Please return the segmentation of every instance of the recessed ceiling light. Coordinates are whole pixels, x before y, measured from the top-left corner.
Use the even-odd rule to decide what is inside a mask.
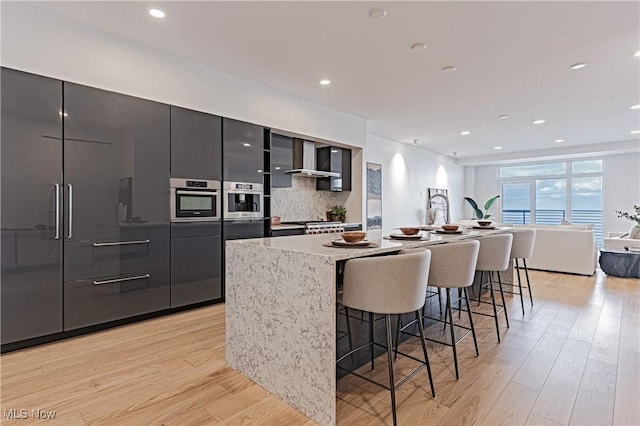
[[[640,57],[640,51],[638,51],[633,55],[636,57]]]
[[[424,43],[415,43],[411,45],[411,50],[415,52],[422,51],[426,49],[427,47],[428,46]]]
[[[640,134],[640,130],[634,130],[629,133],[631,134]]]
[[[446,66],[441,69],[442,72],[452,72],[456,70],[456,67],[452,65],[448,66]]]
[[[331,80],[327,79],[323,79],[319,81],[320,85],[327,86],[331,84]]]
[[[243,146],[248,147],[250,147],[252,145],[248,143],[243,143]]]
[[[573,70],[578,70],[586,67],[587,65],[587,63],[585,62],[580,62],[572,65],[569,67]]]
[[[461,135],[468,135],[472,132],[466,130],[465,131],[461,131],[460,134]]]
[[[499,115],[498,118],[502,120],[503,119],[507,119],[509,116],[505,114],[501,115]]]
[[[561,143],[565,141],[564,139],[557,139],[553,142],[557,143]]]
[[[258,173],[262,173],[264,171],[262,169],[258,169],[257,171]]]
[[[500,150],[504,147],[501,146],[494,146],[494,150]]]
[[[534,121],[533,120],[533,124],[544,124],[545,122],[545,120],[543,119],[539,119]]]
[[[636,109],[640,109],[640,104],[637,104],[632,106],[629,108],[634,110]]]
[[[164,11],[160,9],[154,8],[150,9],[149,10],[149,14],[155,18],[161,19],[165,17],[166,15]]]
[[[61,111],[59,111],[59,115],[61,116],[68,117],[68,113],[64,112],[64,113]]]
[[[282,168],[277,166],[276,165],[275,170],[279,170]]]
[[[376,8],[371,8],[368,13],[370,18],[375,19],[381,19],[385,17],[387,13],[386,10],[378,7],[374,7]]]

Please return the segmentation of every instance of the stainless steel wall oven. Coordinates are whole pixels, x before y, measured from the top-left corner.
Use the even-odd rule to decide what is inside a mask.
[[[221,216],[220,199],[220,193],[221,185],[219,181],[211,180],[202,180],[178,178],[170,178],[170,195],[171,217],[171,222],[206,221],[211,221],[220,220]]]

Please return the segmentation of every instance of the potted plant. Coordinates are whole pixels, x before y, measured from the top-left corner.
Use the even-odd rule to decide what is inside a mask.
[[[496,195],[485,202],[484,207],[484,212],[479,208],[475,200],[469,197],[463,197],[471,206],[474,210],[476,215],[476,219],[482,220],[483,219],[489,219],[491,216],[488,211],[496,200],[500,197],[500,195]]]
[[[635,222],[635,225],[631,229],[628,234],[628,239],[640,239],[640,205],[634,205],[633,208],[636,213],[630,214],[630,213],[618,210],[613,210],[618,215],[617,217],[621,218],[625,218]]]
[[[332,207],[330,211],[329,212],[331,216],[331,220],[333,221],[344,222],[346,215],[346,209],[345,207],[341,205],[337,205],[337,206]]]

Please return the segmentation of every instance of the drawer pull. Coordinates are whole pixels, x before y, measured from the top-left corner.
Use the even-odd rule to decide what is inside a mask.
[[[127,241],[118,242],[96,243],[94,241],[93,246],[96,247],[115,246],[124,245],[145,244],[149,244],[150,240],[146,239],[148,240]]]
[[[96,285],[108,284],[120,282],[127,281],[150,278],[150,274],[146,274],[144,275],[137,276],[122,278],[114,279],[98,281],[93,281],[93,284]]]

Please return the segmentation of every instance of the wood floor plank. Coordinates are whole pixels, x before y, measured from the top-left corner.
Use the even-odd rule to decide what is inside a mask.
[[[589,425],[600,426],[612,424],[613,420],[616,380],[616,374],[617,366],[606,362],[590,358],[587,361],[578,393],[573,409],[569,424],[578,426],[582,425],[586,426]]]
[[[618,370],[615,389],[614,424],[619,425],[640,425],[640,353],[624,349],[619,349]]]
[[[479,420],[478,424],[483,425],[521,425],[525,423],[534,404],[538,395],[538,390],[513,381],[511,381],[487,414]]]
[[[570,418],[574,402],[579,389],[590,346],[589,343],[567,339],[543,387],[531,412],[563,424],[567,424]]]

